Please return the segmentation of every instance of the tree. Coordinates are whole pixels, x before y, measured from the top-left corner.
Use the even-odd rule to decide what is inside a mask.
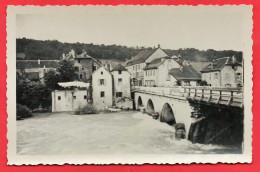
[[[28,80],[21,80],[21,81],[17,83],[17,92],[16,90],[17,98],[17,104],[19,104],[24,105],[32,110],[32,111],[37,108],[41,105],[44,107],[46,107],[50,106],[51,98],[51,92],[45,85],[40,82],[35,82]]]
[[[207,81],[203,80],[197,83],[201,86],[207,86]]]
[[[59,89],[58,82],[60,82],[60,76],[56,71],[50,70],[52,71],[48,71],[45,75],[44,78],[44,82],[47,88],[53,91],[54,90],[55,90]]]
[[[59,66],[57,68],[58,73],[59,71],[60,77],[60,82],[68,82],[72,81],[77,80],[77,73],[76,75],[74,65],[73,63],[75,62],[67,60],[62,60],[59,62]]]

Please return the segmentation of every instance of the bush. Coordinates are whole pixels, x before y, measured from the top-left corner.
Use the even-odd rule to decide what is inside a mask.
[[[19,120],[25,118],[32,117],[32,113],[30,109],[25,106],[18,104],[17,103],[16,114],[16,119]]]
[[[91,104],[87,104],[84,108],[84,113],[87,114],[97,114],[98,112],[96,108]]]
[[[79,106],[74,112],[75,115],[86,114],[97,114],[98,112],[95,107],[91,104],[87,104],[87,105],[83,107]]]
[[[201,86],[207,86],[207,81],[203,80],[198,83],[200,87]]]

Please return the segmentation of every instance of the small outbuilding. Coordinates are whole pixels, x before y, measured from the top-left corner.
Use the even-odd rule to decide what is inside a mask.
[[[88,103],[88,94],[89,83],[80,82],[74,81],[76,82],[67,82],[59,83],[57,84],[66,89],[64,90],[56,90],[52,92],[52,112],[57,112],[74,111],[80,107],[83,107],[87,105]]]

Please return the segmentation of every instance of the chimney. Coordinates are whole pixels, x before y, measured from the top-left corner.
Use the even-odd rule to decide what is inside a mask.
[[[62,59],[65,59],[66,57],[64,53],[62,55]]]
[[[180,65],[180,71],[183,72],[183,67],[184,66]]]
[[[236,62],[236,57],[234,56],[232,56],[232,63],[235,64]]]
[[[158,48],[160,48],[160,44],[158,44]]]
[[[40,65],[40,59],[38,59],[38,65]]]
[[[75,52],[72,48],[71,51],[72,52],[70,52],[73,58],[75,58]]]

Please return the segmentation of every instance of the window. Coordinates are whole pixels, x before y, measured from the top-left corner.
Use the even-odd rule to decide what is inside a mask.
[[[103,71],[101,71],[101,75],[103,75]]]
[[[80,63],[80,59],[78,59],[78,63]]]
[[[80,74],[80,79],[82,79],[82,74]]]
[[[104,79],[100,79],[100,85],[105,85],[105,80]]]
[[[100,94],[101,97],[105,97],[105,92],[103,91],[101,91]]]
[[[214,73],[214,79],[218,79],[218,73]]]
[[[120,70],[117,72],[120,74],[123,72]]]
[[[122,83],[122,78],[118,78],[118,85],[121,85]]]
[[[61,100],[61,96],[58,96],[58,100]]]
[[[74,67],[74,70],[77,71],[78,71],[78,67]]]
[[[82,70],[84,70],[84,67],[82,67]]]
[[[87,99],[87,97],[88,96],[84,95],[84,99]]]
[[[122,97],[122,92],[116,92],[116,97]]]
[[[76,99],[76,96],[73,96],[73,99]]]

